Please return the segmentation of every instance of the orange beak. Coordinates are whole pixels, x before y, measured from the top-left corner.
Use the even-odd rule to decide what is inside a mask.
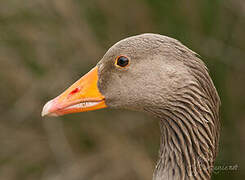
[[[42,111],[42,116],[48,115],[49,116],[58,116],[66,114],[75,113],[94,110],[103,108],[107,107],[105,103],[105,98],[99,91],[99,90],[97,86],[98,78],[98,67],[95,67],[66,90],[60,95],[46,103]]]

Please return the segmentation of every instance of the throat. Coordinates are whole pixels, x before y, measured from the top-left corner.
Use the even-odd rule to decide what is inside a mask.
[[[202,149],[200,142],[196,139],[192,138],[187,139],[184,134],[185,132],[180,132],[183,130],[176,129],[176,125],[165,123],[163,119],[160,122],[161,136],[161,140],[159,153],[159,157],[154,174],[153,180],[164,180],[181,179],[185,180],[186,179],[210,179],[213,165],[214,159],[213,153],[209,150],[205,148],[205,153]]]
[[[196,180],[203,179],[207,180],[211,179],[211,175],[218,145],[218,127],[217,123],[218,119],[215,119],[216,115],[209,113],[197,113],[189,109],[188,105],[183,106],[179,106],[164,109],[160,109],[154,108],[149,111],[160,119],[161,137],[159,155],[159,159],[157,163],[153,178],[155,180],[190,179]]]

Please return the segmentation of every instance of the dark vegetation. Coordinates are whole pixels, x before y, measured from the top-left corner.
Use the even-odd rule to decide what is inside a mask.
[[[216,163],[216,169],[212,179],[219,180],[245,178],[245,113],[245,90],[245,0],[118,0],[93,0],[89,1],[81,0],[8,0],[0,2],[0,133],[0,180],[126,180],[147,180],[151,179],[157,156],[157,151],[159,144],[159,131],[158,122],[152,118],[140,113],[107,109],[55,118],[48,118],[42,119],[40,115],[44,103],[61,92],[95,65],[111,45],[123,38],[145,32],[154,32],[174,37],[199,54],[208,66],[212,77],[222,100],[221,119],[222,124],[219,154]],[[229,169],[221,168],[229,166],[239,168]]]

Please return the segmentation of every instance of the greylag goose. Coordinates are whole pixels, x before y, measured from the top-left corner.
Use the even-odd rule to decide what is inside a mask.
[[[220,100],[218,94],[205,65],[198,55],[175,39],[161,35],[148,33],[127,38],[118,42],[109,49],[95,67],[60,95],[45,104],[41,115],[57,116],[72,113],[94,110],[108,107],[113,108],[127,109],[145,112],[159,119],[161,132],[161,137],[159,154],[159,158],[153,176],[153,180],[192,179],[198,180],[200,179],[204,180],[211,179],[212,170],[217,152],[219,137],[219,112]]]

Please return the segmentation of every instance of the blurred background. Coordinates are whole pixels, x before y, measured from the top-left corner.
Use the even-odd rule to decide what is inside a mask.
[[[216,167],[238,167],[232,170],[218,169],[213,175],[213,180],[245,179],[245,98],[244,94],[245,80],[245,0],[102,0],[7,0],[1,0],[0,5],[0,180],[143,180],[151,180],[159,149],[159,129],[157,120],[140,113],[118,110],[107,109],[55,118],[41,118],[40,113],[45,102],[59,94],[71,84],[92,68],[100,59],[109,47],[118,41],[126,37],[146,32],[154,32],[176,38],[200,55],[207,65],[209,69],[222,101],[221,120],[222,125],[219,154],[216,163]]]

